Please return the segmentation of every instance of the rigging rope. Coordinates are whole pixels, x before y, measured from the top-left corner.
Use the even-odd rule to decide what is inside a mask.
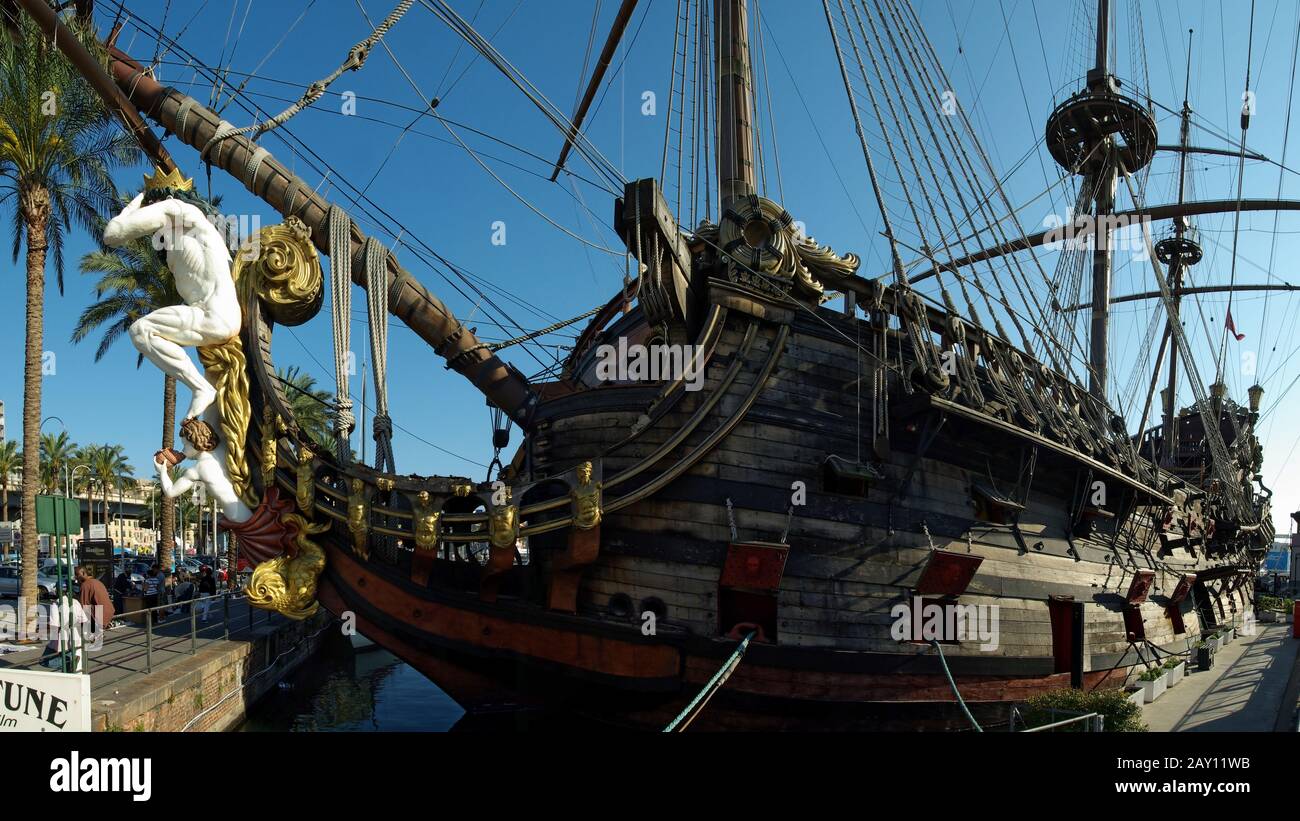
[[[697,717],[713,696],[725,683],[738,666],[756,632],[751,630],[744,638],[730,657],[697,695],[667,727],[662,732],[682,732]]]
[[[546,335],[599,313],[603,305],[572,318],[554,323],[551,325],[524,335],[486,346],[489,351],[496,352],[505,348]]]
[[[364,247],[367,287],[367,308],[374,382],[375,386],[375,411],[372,434],[376,445],[375,470],[382,472],[396,473],[392,445],[392,421],[388,411],[387,388],[387,321],[389,296],[387,263],[388,251],[378,240],[368,236]]]
[[[1233,289],[1235,285],[1237,264],[1237,250],[1240,234],[1240,226],[1246,152],[1245,146],[1247,133],[1254,107],[1252,94],[1250,90],[1251,74],[1251,59],[1253,51],[1253,31],[1255,4],[1253,0],[1251,3],[1247,58],[1247,66],[1240,122],[1241,130],[1241,145],[1238,162],[1236,206],[1234,220],[1232,256],[1230,263],[1230,278],[1227,305],[1220,349],[1216,362],[1216,382],[1222,381],[1226,364],[1227,341],[1229,332],[1227,318],[1231,313]]]
[[[264,133],[277,128],[320,99],[331,84],[346,71],[355,71],[363,66],[371,49],[406,12],[415,0],[399,0],[398,4],[383,22],[373,30],[367,38],[359,42],[350,49],[347,57],[332,73],[308,86],[301,98],[283,111],[267,120],[239,128],[235,128],[224,121],[199,154],[205,159],[214,145],[231,136],[238,134],[252,134],[251,139],[255,140]]]
[[[931,639],[931,644],[937,651],[942,668],[957,701],[962,711],[976,732],[983,732],[983,730],[970,712],[963,698],[962,697],[948,666],[942,648],[937,640]]]
[[[332,204],[327,217],[329,239],[330,273],[336,392],[336,404],[334,412],[334,431],[336,455],[341,464],[347,464],[351,457],[350,435],[355,426],[348,380],[353,360],[350,348],[351,280],[351,219],[342,208]]]

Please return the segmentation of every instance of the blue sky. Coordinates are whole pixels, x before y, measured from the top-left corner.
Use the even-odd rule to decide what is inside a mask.
[[[502,76],[417,3],[385,39],[410,80],[381,46],[361,70],[341,76],[325,98],[262,143],[308,182],[342,203],[358,188],[402,224],[351,207],[355,220],[392,246],[412,272],[490,341],[512,336],[474,295],[463,296],[420,258],[423,244],[506,293],[492,298],[529,330],[606,302],[622,282],[624,259],[574,239],[537,216],[520,197],[590,244],[619,251],[609,191],[576,180],[560,186],[545,181],[561,136]],[[1006,174],[1006,189],[1025,231],[1040,230],[1046,217],[1067,207],[1063,196],[1033,199],[1057,173],[1041,144],[1044,123],[1053,106],[1077,87],[1093,51],[1085,39],[1094,3],[1057,0],[914,0],[919,15],[995,168]],[[782,171],[782,204],[823,243],[864,256],[863,273],[883,273],[885,247],[822,12],[816,0],[763,0],[762,13],[772,110]],[[233,86],[252,73],[240,99],[277,113],[310,82],[330,73],[370,28],[356,0],[132,0],[128,9],[163,29],[206,66],[228,66]],[[1192,142],[1220,148],[1239,135],[1237,116],[1246,68],[1249,3],[1115,0],[1122,33],[1113,50],[1114,67],[1130,86],[1148,85],[1155,100],[1174,110],[1181,104],[1187,28],[1196,29],[1191,98],[1199,124]],[[71,327],[93,296],[92,281],[69,268],[65,295],[47,290],[46,347],[57,355],[57,373],[46,378],[43,414],[61,417],[75,441],[124,443],[139,473],[146,470],[160,434],[162,377],[152,368],[135,369],[135,353],[124,339],[101,363],[93,363],[94,343],[70,344]],[[394,319],[389,334],[390,400],[398,471],[483,476],[491,456],[488,412],[480,395]],[[642,0],[610,83],[585,133],[627,179],[659,175],[676,2]],[[595,0],[451,0],[560,110],[570,111],[578,92]],[[1300,372],[1294,296],[1248,294],[1232,303],[1236,326],[1248,336],[1231,348],[1225,376],[1235,397],[1262,377],[1267,411]],[[1257,0],[1251,75],[1258,106],[1247,141],[1254,150],[1281,161],[1298,6],[1284,0]],[[1237,282],[1295,281],[1297,216],[1282,214],[1274,246],[1272,214],[1246,214],[1241,221]],[[20,268],[6,259],[0,289],[0,396],[5,401],[11,439],[20,437],[23,281]],[[1300,507],[1300,476],[1281,467],[1300,453],[1296,390],[1264,417],[1265,480],[1276,492],[1279,530],[1290,529],[1284,512]],[[327,312],[309,325],[275,334],[276,363],[298,366],[332,390],[331,338]],[[161,79],[209,104],[213,84],[181,55],[158,48],[156,36],[128,22],[118,44],[142,62],[158,61]],[[1118,390],[1126,389],[1153,303],[1128,303],[1114,313],[1112,373]],[[1198,283],[1225,281],[1231,276],[1232,214],[1199,221],[1206,258],[1196,271]],[[457,132],[519,196],[504,190],[434,119],[425,115],[402,137],[422,98],[440,97],[438,114],[543,157],[543,161],[458,127]],[[1235,194],[1235,158],[1196,157],[1196,198],[1230,198]],[[211,179],[227,213],[257,215],[268,225],[277,217],[219,171]],[[1151,290],[1150,268],[1125,259],[1116,265],[1115,294]],[[1280,182],[1277,165],[1247,165],[1245,195],[1275,197]],[[1175,159],[1161,154],[1150,173],[1150,202],[1172,200]],[[529,375],[552,363],[555,349],[533,349],[541,363],[516,347],[506,357]],[[203,191],[208,183],[195,153],[172,138],[167,145]],[[1197,317],[1189,331],[1208,382],[1214,356]],[[1216,295],[1200,302],[1216,348],[1224,301]],[[354,291],[353,348],[366,347],[363,291]],[[597,51],[618,4],[603,0],[597,17]],[[1141,15],[1149,80],[1142,79],[1139,43],[1127,31]],[[1177,140],[1177,119],[1158,112],[1162,144]],[[360,0],[373,23],[389,13],[389,0]],[[76,261],[92,244],[80,234],[69,242],[67,258]],[[253,122],[237,101],[222,111],[237,126]],[[96,3],[101,26],[112,24],[116,3]],[[342,114],[340,92],[357,94],[356,116]],[[659,96],[656,116],[642,115],[643,92]],[[138,190],[141,168],[121,177],[123,189]],[[1298,195],[1295,173],[1283,175],[1283,195]],[[506,244],[492,244],[493,223],[506,223]],[[1291,145],[1286,164],[1300,169],[1300,146]],[[593,172],[575,158],[571,169],[591,180]],[[1243,351],[1255,354],[1256,376],[1244,366]],[[572,336],[555,335],[544,341],[563,346]],[[305,142],[320,159],[301,154]]]

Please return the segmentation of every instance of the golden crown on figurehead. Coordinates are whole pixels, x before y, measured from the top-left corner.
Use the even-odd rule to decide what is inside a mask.
[[[143,176],[145,191],[163,188],[168,188],[183,191],[189,191],[193,189],[193,178],[184,178],[176,167],[165,175],[161,168],[155,167],[155,174]]]

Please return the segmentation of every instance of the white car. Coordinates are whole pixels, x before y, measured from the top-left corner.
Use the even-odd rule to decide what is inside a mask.
[[[21,572],[18,566],[9,565],[0,567],[0,596],[19,596],[21,581]],[[38,595],[42,598],[53,598],[58,588],[58,580],[45,575],[38,571],[37,578]]]

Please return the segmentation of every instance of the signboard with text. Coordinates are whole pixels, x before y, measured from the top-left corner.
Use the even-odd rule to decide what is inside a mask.
[[[0,668],[0,732],[87,732],[91,730],[90,676],[83,674],[41,672]]]

